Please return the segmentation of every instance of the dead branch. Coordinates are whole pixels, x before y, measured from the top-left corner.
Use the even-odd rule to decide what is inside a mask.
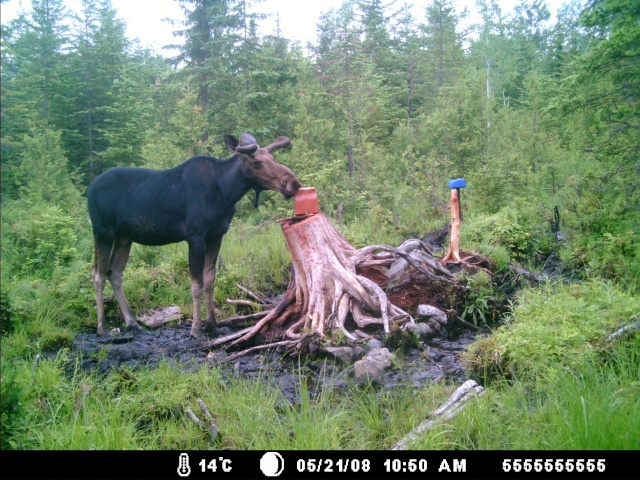
[[[239,299],[226,299],[226,304],[245,306],[253,308],[264,308],[265,304],[263,303],[258,303],[247,300]]]
[[[200,347],[201,350],[205,350],[231,341],[240,337],[241,337],[251,330],[251,327],[248,327],[232,334],[226,335],[227,336],[218,337],[203,344]]]
[[[383,251],[392,253],[400,257],[430,280],[440,281],[447,283],[453,283],[452,279],[454,276],[446,269],[437,264],[434,259],[432,262],[427,260],[420,257],[416,258],[403,250],[386,245],[371,245],[363,248],[359,250],[355,259],[355,263],[358,264],[362,263],[364,258],[371,255],[377,251]],[[436,275],[425,268],[418,262],[424,261],[424,263],[428,263],[431,268],[441,275],[441,276]]]
[[[251,314],[231,317],[218,321],[218,325],[229,325],[237,322],[244,321],[252,320],[261,318],[265,316],[271,312],[271,310],[264,311],[258,312]]]
[[[197,399],[197,403],[205,416],[209,421],[208,427],[202,420],[198,418],[196,414],[188,406],[185,410],[188,416],[198,425],[204,429],[208,430],[210,437],[210,441],[211,445],[215,445],[216,439],[219,433],[219,431],[216,426],[214,420],[203,401],[201,399]]]
[[[483,329],[482,328],[475,325],[466,321],[459,316],[454,310],[449,309],[448,311],[447,309],[447,315],[451,318],[453,318],[454,322],[459,324],[469,329],[476,331],[483,331]]]
[[[282,346],[288,346],[293,347],[298,345],[298,342],[289,340],[284,340],[286,341],[275,342],[268,344],[262,345],[258,345],[230,355],[222,360],[221,363],[224,362],[232,361],[236,359],[254,351]]]
[[[524,268],[511,264],[510,263],[509,269],[519,275],[535,281],[539,283],[545,283],[548,278],[543,275],[537,274],[530,271]]]
[[[607,341],[611,342],[627,332],[634,330],[640,330],[640,321],[637,321],[640,317],[636,317],[631,320],[631,323],[621,328],[607,336]]]
[[[236,284],[237,287],[248,295],[257,300],[258,303],[262,304],[266,304],[266,302],[261,298],[257,295],[248,289],[239,284]]]

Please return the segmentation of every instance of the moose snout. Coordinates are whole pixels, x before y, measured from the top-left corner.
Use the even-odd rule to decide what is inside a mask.
[[[294,178],[288,180],[283,187],[283,196],[287,199],[292,198],[302,186],[298,179],[294,177]]]

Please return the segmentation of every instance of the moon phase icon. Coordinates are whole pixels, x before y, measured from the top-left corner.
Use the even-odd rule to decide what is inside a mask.
[[[284,461],[282,456],[277,452],[266,452],[262,457],[260,461],[260,468],[263,474],[267,477],[275,477],[279,476],[282,472],[284,468]]]

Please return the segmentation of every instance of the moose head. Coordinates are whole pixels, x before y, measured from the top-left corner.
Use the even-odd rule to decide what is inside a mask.
[[[287,167],[276,162],[272,154],[275,150],[288,147],[292,142],[286,137],[280,136],[273,143],[266,147],[260,147],[254,136],[248,133],[243,133],[239,140],[234,136],[228,134],[224,136],[225,144],[230,151],[238,154],[243,164],[242,169],[244,176],[252,183],[252,187],[256,193],[254,207],[258,206],[259,195],[262,190],[274,190],[280,192],[285,199],[291,199],[302,185],[294,173]]]

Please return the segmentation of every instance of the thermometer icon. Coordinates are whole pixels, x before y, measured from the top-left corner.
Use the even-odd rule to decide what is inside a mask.
[[[191,474],[191,469],[189,465],[189,458],[187,453],[181,453],[179,457],[179,466],[177,470],[178,475],[182,477],[187,477]]]

